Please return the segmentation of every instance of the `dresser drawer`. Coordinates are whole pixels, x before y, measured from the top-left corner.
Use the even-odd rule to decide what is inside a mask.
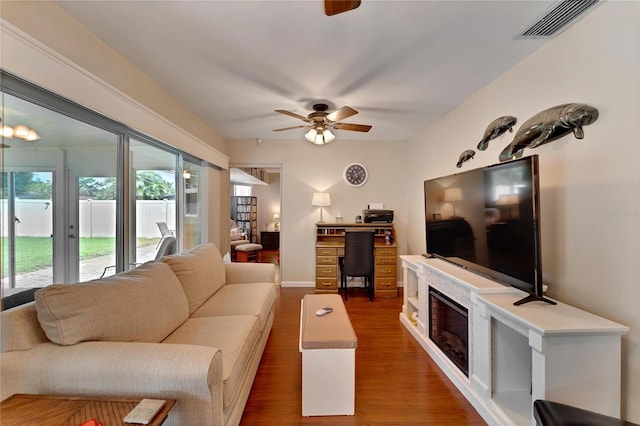
[[[316,264],[319,265],[337,265],[337,257],[335,256],[317,256],[316,260]]]
[[[331,278],[327,277],[317,277],[316,280],[316,290],[328,290],[337,291],[338,287],[338,281],[336,277]]]
[[[376,265],[396,265],[397,263],[397,259],[396,257],[382,256],[376,256]]]
[[[375,256],[391,256],[395,257],[397,252],[397,248],[395,247],[376,247],[375,250]]]
[[[396,290],[397,288],[397,282],[395,277],[378,277],[380,278],[375,278],[375,290]]]
[[[336,256],[337,254],[338,249],[335,247],[317,247],[316,250],[316,255],[317,257],[324,256]]]
[[[375,276],[378,277],[391,277],[395,278],[397,274],[396,273],[396,265],[376,265],[375,272]]]
[[[320,264],[316,266],[316,277],[333,277],[333,278],[337,277],[338,269],[338,267],[334,265],[328,265]]]

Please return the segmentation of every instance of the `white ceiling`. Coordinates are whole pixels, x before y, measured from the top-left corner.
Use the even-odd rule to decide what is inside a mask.
[[[337,139],[388,140],[407,140],[541,46],[545,40],[515,39],[552,4],[554,0],[464,1],[449,0],[433,1],[364,0],[358,9],[330,17],[325,16],[322,0],[198,1],[75,1],[58,1],[58,4],[146,74],[155,80],[226,138],[303,139],[305,128],[275,133],[272,129],[299,125],[302,121],[276,113],[273,109],[284,109],[306,116],[317,101],[327,101],[331,111],[347,104],[361,112],[343,122],[373,125],[369,134],[336,130]]]

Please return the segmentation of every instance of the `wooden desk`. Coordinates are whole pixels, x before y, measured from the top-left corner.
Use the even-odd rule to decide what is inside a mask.
[[[344,256],[344,234],[346,229],[356,228],[361,229],[370,229],[375,231],[375,239],[374,248],[375,264],[374,291],[376,297],[397,297],[397,241],[393,224],[339,224],[317,223],[316,228],[316,293],[337,293],[340,279],[340,270],[338,264],[339,257]],[[387,244],[384,237],[387,231],[391,232],[393,244]]]
[[[1,420],[3,426],[78,426],[90,419],[94,419],[108,426],[133,425],[130,423],[124,423],[123,419],[142,399],[123,398],[66,396],[48,395],[34,395],[16,394],[4,400],[0,405]],[[158,426],[162,424],[176,401],[167,399],[165,405],[149,424],[151,426]]]

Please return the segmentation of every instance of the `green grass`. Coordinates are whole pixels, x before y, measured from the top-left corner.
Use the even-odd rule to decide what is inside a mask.
[[[43,268],[52,267],[52,250],[53,239],[45,237],[16,237],[16,274],[34,271]],[[85,260],[100,256],[112,254],[115,252],[115,238],[105,237],[80,238],[80,239],[80,256],[81,260]],[[8,241],[7,237],[2,237],[2,276],[6,277],[8,268]],[[138,238],[137,241],[138,246],[154,244],[159,240],[157,238]]]
[[[82,238],[81,236],[79,243],[80,253],[80,259],[84,260],[100,256],[109,255],[115,253],[115,238],[105,237]]]

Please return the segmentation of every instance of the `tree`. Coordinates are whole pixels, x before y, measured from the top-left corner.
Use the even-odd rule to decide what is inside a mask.
[[[52,197],[52,183],[49,181],[44,181],[38,177],[32,172],[13,172],[14,184],[14,194],[16,198],[37,198],[48,199]],[[8,173],[2,173],[2,198],[8,198]]]
[[[175,186],[173,182],[169,182],[165,180],[159,175],[153,171],[145,170],[136,172],[136,199],[143,200],[161,200],[167,198],[175,198]]]
[[[117,179],[113,177],[104,178],[80,177],[78,184],[79,196],[86,199],[105,200],[112,200],[116,199],[117,189]]]

